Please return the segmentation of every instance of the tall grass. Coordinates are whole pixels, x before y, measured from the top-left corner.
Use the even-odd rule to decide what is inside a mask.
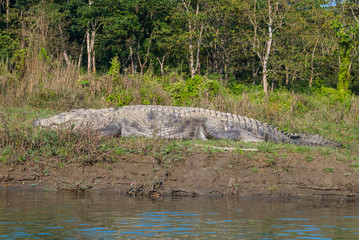
[[[147,155],[152,155],[159,161],[167,163],[181,159],[184,156],[194,151],[192,145],[179,143],[178,141],[171,141],[158,139],[134,138],[104,138],[97,135],[89,129],[83,131],[61,130],[35,129],[28,124],[30,118],[28,114],[15,113],[16,118],[10,118],[8,114],[0,113],[0,162],[12,163],[16,163],[20,164],[29,160],[41,162],[52,158],[54,164],[59,163],[79,163],[85,165],[91,165],[98,162],[111,162],[118,161],[122,155],[132,154]]]
[[[187,78],[183,75],[174,71],[163,76],[158,76],[149,71],[143,75],[139,74],[127,74],[120,71],[120,64],[114,59],[110,71],[96,75],[89,75],[78,68],[78,64],[73,61],[66,62],[62,59],[51,56],[39,45],[34,44],[32,48],[19,52],[17,57],[9,62],[0,61],[0,107],[20,107],[29,106],[34,108],[49,109],[56,111],[61,111],[73,108],[90,108],[119,107],[127,105],[142,104],[192,106],[233,113],[250,117],[273,124],[289,132],[307,132],[320,134],[332,139],[340,141],[350,145],[357,146],[359,142],[359,100],[358,96],[340,93],[334,89],[326,88],[312,88],[306,93],[300,93],[290,92],[285,89],[278,89],[266,96],[258,86],[237,84],[229,87],[224,87],[218,79],[212,79],[205,76],[197,76],[193,78]]]

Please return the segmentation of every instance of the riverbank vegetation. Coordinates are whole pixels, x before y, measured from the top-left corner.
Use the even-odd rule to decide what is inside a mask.
[[[70,131],[61,132],[33,129],[30,124],[33,119],[73,108],[89,108],[118,107],[135,104],[153,104],[200,107],[239,114],[270,123],[290,132],[309,132],[342,142],[346,148],[339,150],[297,148],[285,147],[297,151],[315,151],[314,155],[304,153],[309,161],[317,154],[334,154],[333,160],[348,161],[358,167],[359,126],[358,17],[359,11],[357,2],[353,1],[266,1],[199,1],[177,0],[155,1],[84,1],[80,0],[62,1],[37,0],[24,2],[3,0],[0,6],[0,105],[1,109],[0,144],[2,161],[21,162],[31,159],[37,161],[45,157],[55,157],[65,162],[78,160],[86,164],[102,161],[112,161],[114,156],[127,153],[150,154],[162,159],[175,159],[201,149],[185,142],[138,139],[99,139],[90,132],[77,134]],[[276,145],[264,143],[254,146],[250,144],[211,141],[205,144],[231,147],[236,148],[235,153],[241,153],[242,146],[259,148],[265,154],[276,157]]]
[[[72,0],[68,1],[36,0],[15,2],[8,0],[2,0],[0,7],[0,45],[1,93],[7,92],[11,89],[22,97],[26,93],[56,94],[60,88],[71,89],[76,84],[84,87],[90,84],[97,85],[98,93],[104,94],[103,83],[103,75],[109,73],[125,75],[143,75],[149,72],[157,76],[170,76],[175,73],[185,80],[199,75],[207,77],[230,89],[236,88],[238,84],[251,84],[260,86],[266,94],[276,89],[285,88],[291,91],[306,91],[312,87],[331,87],[346,92],[359,93],[358,51],[359,11],[358,2],[349,0],[341,1],[312,0],[300,1],[279,0],[231,1],[174,0],[156,1],[127,0],[119,1],[106,0],[102,1]],[[112,93],[107,92],[106,99]],[[124,101],[128,101],[129,95]]]

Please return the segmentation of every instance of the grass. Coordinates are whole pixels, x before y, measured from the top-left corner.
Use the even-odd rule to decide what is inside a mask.
[[[332,168],[324,168],[323,171],[329,173],[333,173],[334,171],[334,169]]]
[[[6,72],[0,80],[0,158],[0,162],[14,162],[18,163],[31,160],[41,162],[43,158],[57,158],[63,163],[78,161],[84,164],[118,161],[118,156],[129,154],[151,155],[168,165],[182,160],[184,156],[200,152],[210,154],[227,153],[237,155],[241,155],[245,158],[255,160],[258,154],[263,153],[268,161],[272,161],[279,157],[286,158],[289,151],[305,156],[305,161],[311,162],[319,155],[351,164],[354,158],[359,155],[359,97],[350,95],[341,96],[334,89],[322,88],[310,89],[309,93],[292,93],[282,88],[265,97],[259,87],[250,87],[248,92],[237,95],[230,93],[230,89],[220,85],[216,92],[206,89],[205,94],[200,91],[196,96],[189,92],[176,93],[171,92],[176,83],[186,84],[185,78],[181,75],[174,73],[161,77],[148,73],[144,75],[122,75],[114,76],[107,74],[95,76],[82,75],[72,69],[62,70],[56,67],[45,78],[27,78],[17,81],[17,85],[10,85],[9,79],[14,79],[18,76]],[[236,142],[223,140],[217,141],[169,141],[157,139],[131,138],[99,138],[91,132],[54,131],[35,129],[30,125],[35,118],[48,117],[62,111],[77,107],[96,108],[121,106],[127,104],[153,104],[195,106],[238,114],[273,124],[288,132],[308,132],[321,135],[344,143],[346,149],[337,149],[321,147],[312,148],[304,146],[276,144],[271,142],[257,143]],[[251,148],[259,149],[259,153],[244,151]],[[204,76],[200,81],[210,81]],[[80,83],[86,81],[86,86]]]
[[[61,165],[68,163],[77,162],[86,165],[90,165],[99,162],[106,162],[110,163],[118,160],[120,156],[130,154],[151,155],[169,167],[174,163],[180,161],[186,156],[196,153],[205,153],[209,154],[226,153],[236,155],[243,155],[243,158],[252,159],[258,154],[263,153],[268,165],[274,165],[278,157],[287,158],[289,152],[305,154],[305,160],[309,162],[314,160],[317,153],[324,156],[335,155],[343,161],[349,161],[352,157],[353,149],[335,149],[323,147],[312,148],[300,146],[276,144],[269,142],[252,143],[246,142],[237,142],[226,140],[211,140],[207,141],[195,140],[167,140],[129,137],[117,138],[103,138],[96,136],[92,131],[75,132],[71,130],[53,130],[32,128],[31,123],[34,117],[41,116],[47,117],[57,111],[41,110],[26,108],[19,109],[13,108],[1,109],[1,116],[2,120],[0,128],[0,161],[10,163],[21,163],[27,161],[36,161],[40,163],[45,159],[58,159]],[[254,148],[259,150],[259,153],[255,152],[245,152],[246,148]],[[356,169],[356,165],[354,163],[351,168]],[[234,149],[233,151],[228,151],[227,148]],[[259,170],[253,169],[253,173]]]
[[[313,157],[311,155],[307,155],[306,154],[305,159],[307,162],[312,162],[313,161]]]
[[[90,165],[97,162],[110,162],[117,161],[118,157],[129,154],[151,155],[167,164],[181,160],[184,156],[198,152],[203,152],[212,153],[221,151],[210,148],[201,141],[171,141],[158,139],[136,138],[132,137],[122,138],[104,138],[97,136],[92,131],[75,132],[71,130],[54,130],[33,128],[31,125],[33,114],[27,114],[22,118],[18,118],[22,111],[12,111],[3,110],[2,117],[2,122],[0,130],[0,161],[11,163],[19,163],[31,160],[36,161],[40,161],[45,158],[55,158],[64,163],[79,162],[85,165]],[[218,145],[216,141],[210,141],[210,145]],[[38,115],[47,115],[40,112]]]

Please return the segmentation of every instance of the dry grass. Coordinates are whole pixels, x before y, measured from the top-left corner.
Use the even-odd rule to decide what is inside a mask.
[[[7,114],[1,113],[0,118],[1,122],[0,127],[0,160],[9,163],[16,163],[20,164],[26,161],[35,161],[40,162],[49,159],[56,159],[56,162],[71,163],[75,162],[85,165],[91,165],[97,162],[109,162],[118,161],[119,156],[129,154],[152,155],[159,161],[163,161],[167,162],[185,156],[192,148],[185,147],[176,141],[163,140],[156,138],[151,139],[145,138],[107,138],[99,136],[89,129],[78,132],[66,129],[62,130],[53,130],[33,128],[29,123],[28,115],[24,114],[23,117],[12,118]]]

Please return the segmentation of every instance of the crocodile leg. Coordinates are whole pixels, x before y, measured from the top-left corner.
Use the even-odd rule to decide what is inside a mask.
[[[244,141],[259,142],[264,141],[264,139],[260,138],[253,134],[248,131],[241,129],[241,130],[234,128],[226,129],[226,127],[220,121],[208,119],[204,122],[203,126],[204,134],[207,138],[221,139],[225,139],[237,141],[244,140]]]
[[[110,137],[122,134],[121,133],[121,127],[118,125],[114,124],[110,124],[106,126],[105,127],[100,129],[96,131],[100,136],[109,137]]]

